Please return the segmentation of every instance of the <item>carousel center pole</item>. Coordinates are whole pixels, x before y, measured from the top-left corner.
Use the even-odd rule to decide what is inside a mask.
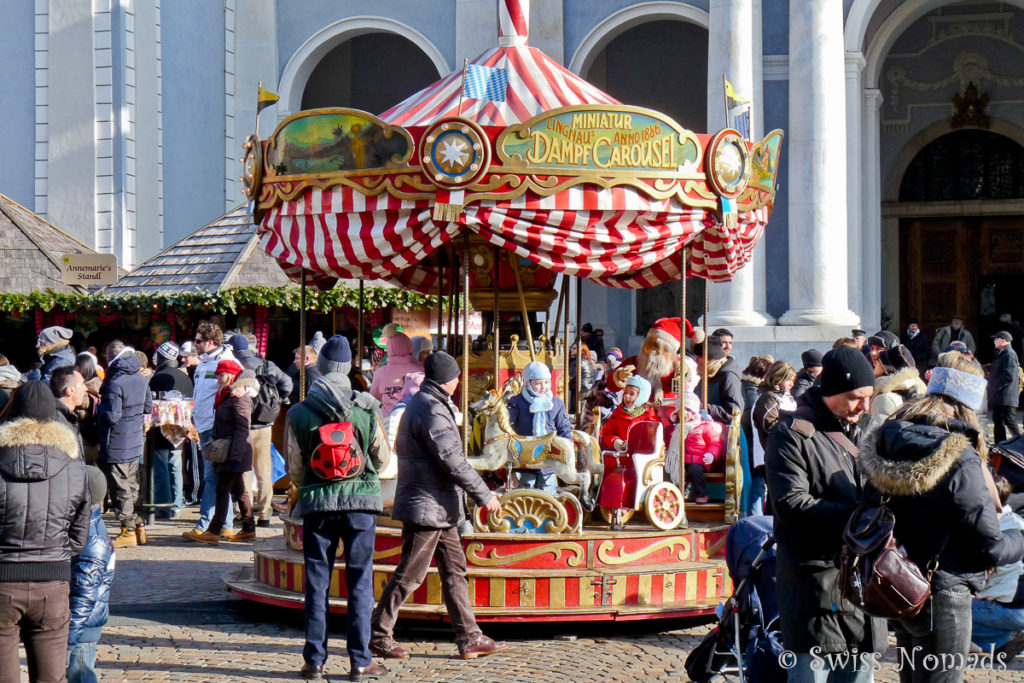
[[[460,401],[462,415],[463,437],[463,453],[468,455],[470,429],[469,424],[469,359],[470,341],[468,323],[469,295],[470,282],[469,277],[469,233],[464,229],[463,236],[462,275],[463,290],[462,295],[462,356],[463,362]]]
[[[494,381],[494,385],[495,391],[501,391],[500,372],[500,323],[499,296],[500,290],[499,275],[500,253],[499,248],[495,246],[493,249],[495,268],[493,274],[493,326]]]
[[[536,360],[533,338],[526,304],[518,265],[518,258],[514,252],[509,252],[509,259],[511,267],[515,275],[516,284],[523,322],[528,343],[531,362]]]
[[[306,387],[306,342],[307,338],[306,319],[306,272],[304,268],[301,273],[300,294],[300,314],[299,325],[300,343],[299,347],[300,351],[299,376],[299,398],[301,402],[305,399]]]

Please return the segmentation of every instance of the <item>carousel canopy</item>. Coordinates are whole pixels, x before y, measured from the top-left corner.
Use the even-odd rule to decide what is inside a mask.
[[[755,144],[729,129],[713,135],[697,135],[659,112],[622,105],[527,45],[525,0],[499,0],[499,46],[378,117],[351,109],[312,110],[287,117],[266,143],[252,138],[246,144],[245,184],[255,202],[263,249],[295,280],[303,273],[320,283],[340,278],[381,278],[424,293],[436,292],[439,262],[449,246],[461,247],[463,236],[505,250],[542,268],[623,288],[645,288],[679,278],[682,272],[716,281],[727,280],[750,259],[772,210],[782,133],[776,130]]]

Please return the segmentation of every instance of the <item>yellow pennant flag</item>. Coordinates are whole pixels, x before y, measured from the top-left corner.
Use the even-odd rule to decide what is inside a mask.
[[[746,98],[739,96],[735,91],[732,84],[725,78],[725,92],[730,101],[729,105],[734,106],[739,103],[747,103],[751,101]]]
[[[265,108],[275,103],[280,99],[278,95],[266,90],[259,84],[258,88],[257,109],[257,113],[261,112]]]

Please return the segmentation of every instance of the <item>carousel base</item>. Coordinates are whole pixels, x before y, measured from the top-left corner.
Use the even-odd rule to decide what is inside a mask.
[[[732,592],[724,559],[724,543],[728,527],[720,524],[693,524],[688,528],[664,531],[637,524],[616,532],[600,526],[582,528],[581,532],[553,534],[471,533],[462,538],[467,559],[469,596],[478,620],[491,622],[614,621],[674,618],[713,614],[716,606]],[[244,599],[271,605],[303,609],[304,587],[301,524],[285,518],[285,535],[256,544],[254,566],[235,570],[223,576],[227,588]],[[400,613],[400,617],[427,620],[447,619],[437,567],[432,565],[423,584],[409,597]],[[372,582],[377,599],[398,564],[401,548],[401,529],[384,526],[377,528]],[[344,613],[348,604],[341,548],[331,581],[329,601],[331,612]]]

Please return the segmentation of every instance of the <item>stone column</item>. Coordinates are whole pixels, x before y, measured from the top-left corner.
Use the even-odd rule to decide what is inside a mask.
[[[847,260],[849,280],[847,289],[849,308],[864,318],[863,297],[866,274],[864,270],[864,234],[862,220],[862,130],[862,96],[861,75],[865,62],[860,52],[848,52],[845,56],[846,125],[848,133],[846,137],[847,239],[848,256]]]
[[[884,98],[879,89],[864,89],[862,99],[863,112],[861,129],[862,169],[862,208],[861,212],[862,228],[863,269],[861,298],[862,306],[860,313],[864,324],[876,329],[881,325],[882,290],[884,278],[883,267],[883,252],[892,262],[899,263],[898,250],[888,251],[883,250],[883,237],[881,211],[880,138],[880,109]],[[902,324],[897,318],[896,325]]]
[[[857,325],[860,319],[848,308],[847,229],[845,60],[842,3],[790,0],[789,53],[790,60],[789,89],[790,111],[788,169],[790,309],[779,319],[782,325]]]
[[[738,94],[753,99],[756,93],[754,83],[754,57],[760,61],[760,51],[754,55],[755,33],[759,36],[761,29],[759,22],[755,27],[754,0],[711,0],[709,7],[708,85],[707,94],[707,130],[716,131],[727,126],[722,75],[726,75]],[[762,246],[755,253],[752,262],[736,273],[733,280],[727,283],[709,283],[710,309],[708,319],[709,326],[762,326],[769,323],[768,315],[758,311],[754,301],[759,298],[763,308],[765,283],[765,266],[764,251]],[[756,106],[752,112],[751,130],[760,130],[761,124],[755,115],[761,110]]]

